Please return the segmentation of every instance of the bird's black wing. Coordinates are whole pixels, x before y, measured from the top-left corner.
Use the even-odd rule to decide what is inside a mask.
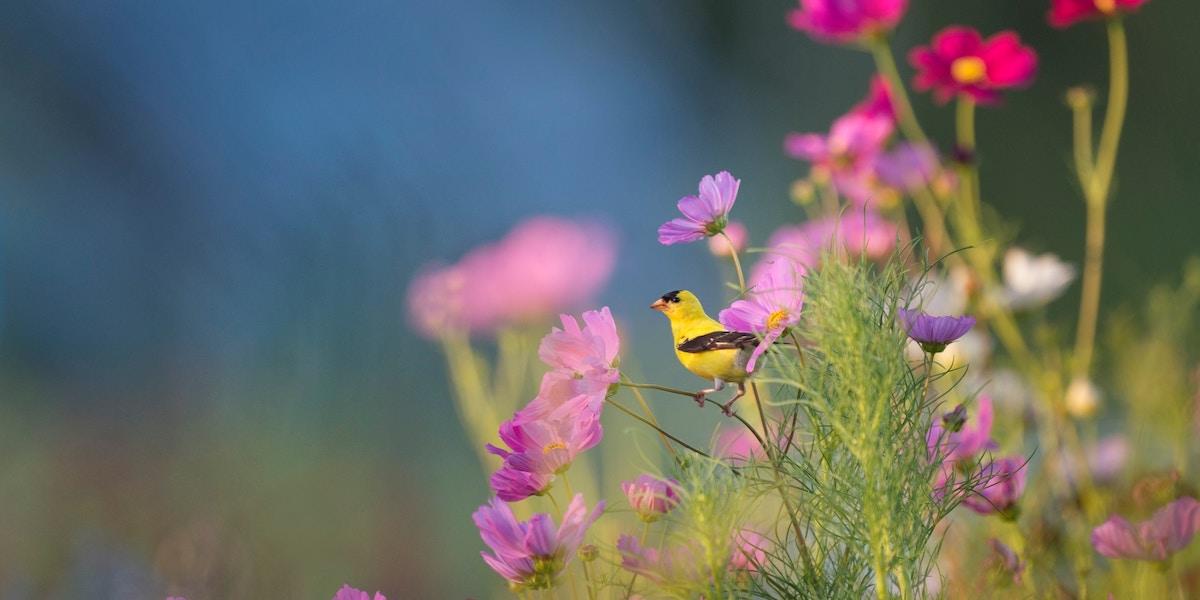
[[[682,352],[696,353],[714,350],[729,349],[745,349],[754,347],[758,341],[757,337],[751,333],[724,331],[715,331],[683,342],[677,345],[677,349]]]

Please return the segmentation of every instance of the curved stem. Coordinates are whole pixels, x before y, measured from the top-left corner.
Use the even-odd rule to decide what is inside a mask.
[[[605,400],[609,404],[633,418],[656,430],[661,435],[690,451],[706,458],[711,458],[708,454],[692,446],[664,430],[656,424],[637,414],[630,409],[616,402],[610,398]]]
[[[619,385],[632,388],[649,389],[695,398],[697,394],[693,392],[689,392],[685,390],[654,384],[637,383],[628,381],[620,381]]]
[[[739,287],[739,295],[746,293],[746,285],[742,267],[740,261],[737,250],[731,238],[723,231],[719,234],[727,243],[730,251],[730,255],[735,269]]]
[[[927,137],[921,128],[916,118],[895,61],[893,54],[886,38],[879,35],[868,43],[878,71],[884,77],[888,84],[890,96],[895,107],[899,124],[906,137],[911,141],[922,143],[927,143]]]
[[[641,406],[649,422],[653,427],[658,428],[658,421],[641,391],[636,388],[630,388],[636,399]],[[669,442],[669,438],[660,431],[660,439],[664,447],[672,457],[677,459],[678,455],[675,449]],[[622,381],[629,381],[623,372],[620,376]]]

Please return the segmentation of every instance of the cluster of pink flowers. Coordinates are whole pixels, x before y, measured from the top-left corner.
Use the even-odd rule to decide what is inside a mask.
[[[475,248],[454,265],[428,267],[411,282],[408,291],[408,307],[412,325],[425,336],[436,338],[450,331],[485,334],[507,325],[537,322],[561,311],[574,309],[591,298],[608,279],[615,263],[616,246],[614,237],[607,227],[551,217],[536,217],[519,224],[499,242]]]
[[[958,474],[968,474],[976,482],[973,492],[963,499],[963,505],[980,514],[1000,514],[1011,518],[1024,490],[1027,460],[1022,456],[1011,456],[994,459],[984,453],[997,447],[991,436],[993,409],[991,399],[984,394],[978,398],[979,407],[974,420],[965,419],[965,410],[961,406],[934,423],[926,436],[930,459],[941,465],[934,486],[935,494],[943,494],[954,486]]]
[[[1111,558],[1151,561],[1166,561],[1174,554],[1189,545],[1196,532],[1200,529],[1200,502],[1190,497],[1182,497],[1161,508],[1147,521],[1134,525],[1122,517],[1115,515],[1093,530],[1091,537],[1092,545],[1099,554]]]
[[[660,585],[684,584],[712,580],[711,567],[704,561],[705,552],[698,542],[690,541],[660,549],[648,547],[632,535],[622,535],[618,540],[617,549],[620,554],[622,567]],[[730,551],[724,567],[731,572],[754,573],[765,563],[770,544],[766,537],[750,529],[742,529],[734,533],[729,545]]]

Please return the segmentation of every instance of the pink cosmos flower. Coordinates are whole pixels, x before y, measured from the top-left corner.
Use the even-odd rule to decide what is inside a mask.
[[[984,450],[996,449],[996,445],[990,438],[993,419],[993,405],[989,396],[981,395],[978,400],[979,406],[974,418],[959,422],[962,427],[957,431],[952,431],[951,416],[956,414],[958,410],[948,414],[942,419],[936,420],[927,435],[927,445],[931,460],[938,456],[943,462],[950,463],[969,460]]]
[[[741,222],[732,221],[727,224],[724,232],[728,239],[718,236],[710,237],[708,241],[710,252],[716,256],[729,256],[735,252],[740,252],[745,248],[747,240],[748,234],[746,227]]]
[[[909,55],[910,62],[918,71],[913,85],[919,90],[933,90],[936,101],[944,103],[959,95],[967,95],[980,104],[993,104],[999,101],[1003,89],[1028,85],[1034,78],[1037,68],[1037,56],[1032,48],[1021,45],[1019,37],[1014,31],[1003,31],[983,41],[978,31],[969,27],[951,26],[936,34],[930,46],[916,47]]]
[[[619,372],[616,366],[620,345],[615,322],[608,307],[604,307],[598,311],[588,311],[582,314],[583,328],[571,315],[561,315],[562,329],[554,328],[542,340],[539,346],[539,358],[553,369],[544,375],[537,397],[520,412],[521,419],[530,420],[549,417],[563,418],[585,409],[598,415],[609,387],[619,380]]]
[[[885,78],[880,75],[875,74],[870,81],[867,97],[851,108],[849,114],[855,114],[870,118],[883,117],[893,122],[896,120],[895,109],[889,86]]]
[[[535,514],[527,521],[518,521],[507,504],[496,499],[481,507],[473,514],[473,519],[485,544],[491,549],[493,553],[481,552],[482,559],[517,590],[532,589],[547,589],[555,585],[558,577],[569,563],[582,543],[587,530],[603,512],[605,503],[601,500],[589,513],[581,494],[576,494],[563,514],[562,523],[556,530],[552,517],[544,513]]]
[[[738,571],[757,572],[760,566],[766,562],[767,556],[766,550],[771,546],[769,540],[761,534],[749,529],[741,529],[735,536],[729,565],[731,570]]]
[[[356,589],[348,585],[343,585],[334,596],[332,600],[387,600],[385,596],[380,592],[376,592],[373,597],[367,592]]]
[[[735,429],[724,429],[717,437],[714,447],[714,456],[726,460],[735,465],[743,465],[753,461],[767,459],[762,446],[754,435],[744,428],[739,427]]]
[[[799,322],[804,300],[801,276],[788,264],[787,267],[773,270],[756,282],[745,299],[734,301],[729,308],[722,310],[719,315],[720,322],[732,331],[751,332],[761,335],[762,339],[750,356],[746,366],[747,373],[753,371],[760,356],[782,335],[785,330]]]
[[[707,175],[699,182],[699,196],[685,196],[679,200],[677,206],[683,217],[671,220],[658,228],[658,241],[664,245],[692,242],[719,234],[726,228],[727,216],[735,203],[740,182],[725,170],[713,175]]]
[[[1051,0],[1051,6],[1048,16],[1049,23],[1055,28],[1065,28],[1081,21],[1097,18],[1110,18],[1122,13],[1132,13],[1149,0]]]
[[[843,251],[849,259],[864,256],[872,260],[878,260],[890,254],[895,246],[899,230],[897,225],[880,217],[875,211],[868,209],[856,209],[835,217],[825,217],[808,221],[799,225],[780,227],[768,240],[768,250],[763,258],[751,271],[748,283],[752,288],[769,272],[776,269],[789,268],[801,275],[808,270],[818,266],[824,252],[833,248]]]
[[[894,28],[906,10],[908,0],[800,0],[800,7],[791,11],[788,16],[789,24],[796,29],[807,32],[815,39],[822,42],[847,43],[862,41],[865,37],[884,33]]]
[[[873,165],[874,173],[880,182],[893,188],[907,191],[931,185],[942,172],[941,165],[936,152],[928,145],[915,143],[899,143],[891,150],[877,156]]]
[[[812,133],[803,134],[793,133],[786,136],[784,144],[785,152],[791,157],[811,162],[814,174],[823,177],[827,176],[839,193],[845,196],[858,205],[863,205],[870,201],[874,193],[872,168],[876,158],[894,131],[894,121],[888,116],[852,113],[839,118],[834,122],[828,135]]]
[[[979,482],[971,494],[963,499],[963,504],[975,512],[985,515],[995,513],[1010,515],[1024,491],[1026,476],[1026,461],[1023,456],[1001,458],[987,463],[982,466],[977,476]]]
[[[900,308],[897,312],[898,319],[908,336],[919,344],[927,353],[937,353],[943,351],[947,345],[966,334],[974,325],[976,321],[974,317],[968,316],[955,317],[951,316],[932,316],[920,311]]]
[[[560,311],[574,308],[595,294],[608,279],[615,263],[616,245],[611,231],[603,226],[551,217],[534,217],[519,224],[501,241],[475,248],[454,265],[428,268],[410,283],[407,294],[410,321],[417,330],[431,338],[441,337],[449,330],[488,335],[503,326],[533,322]]]
[[[710,577],[710,572],[702,558],[704,554],[698,543],[693,542],[670,546],[661,550],[644,546],[633,535],[621,535],[616,546],[621,557],[621,566],[626,570],[639,575],[659,585],[684,585],[707,581]]]
[[[519,471],[544,475],[560,474],[566,471],[578,455],[599,443],[603,434],[598,415],[583,411],[573,417],[526,420],[519,414],[500,425],[499,432],[500,439],[508,446],[507,450],[487,443],[487,451],[504,459],[504,466]]]
[[[1200,503],[1190,497],[1182,497],[1161,508],[1148,520],[1136,525],[1117,515],[1113,515],[1105,522],[1093,530],[1091,537],[1092,545],[1098,553],[1105,557],[1152,561],[1165,561],[1173,554],[1188,546],[1200,525]]]
[[[539,496],[545,494],[554,480],[554,475],[550,474],[523,472],[503,465],[489,479],[489,485],[499,499],[508,502],[520,501],[532,496]]]
[[[648,474],[642,474],[634,480],[623,482],[621,487],[632,508],[644,522],[652,522],[669,512],[679,503],[680,499],[677,489],[677,483],[672,480],[660,479]]]

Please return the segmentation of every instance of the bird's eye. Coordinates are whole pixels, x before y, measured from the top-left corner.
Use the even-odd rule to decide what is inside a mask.
[[[682,300],[677,296],[673,297],[672,297],[670,301],[676,303],[678,303]]]

